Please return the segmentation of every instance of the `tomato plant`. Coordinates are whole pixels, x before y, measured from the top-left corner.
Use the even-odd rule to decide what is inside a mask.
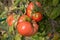
[[[0,0],[0,40],[60,40],[60,0]],[[13,27],[8,27],[11,26]]]

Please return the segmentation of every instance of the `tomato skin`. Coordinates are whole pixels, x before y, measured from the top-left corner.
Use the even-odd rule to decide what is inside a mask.
[[[28,6],[26,12],[29,17],[31,17],[32,11],[33,10],[35,5],[34,4],[32,1]],[[36,2],[36,5],[41,8],[41,3],[40,2]]]
[[[42,19],[42,14],[40,12],[36,12],[38,13],[33,14],[32,19],[36,21],[37,22],[41,21]]]
[[[14,15],[12,14],[7,17],[7,22],[9,26],[13,26],[11,25],[13,24],[15,20],[14,19]]]
[[[20,34],[24,36],[31,36],[33,32],[33,30],[32,25],[28,22],[22,22],[17,25],[17,29],[19,33]]]

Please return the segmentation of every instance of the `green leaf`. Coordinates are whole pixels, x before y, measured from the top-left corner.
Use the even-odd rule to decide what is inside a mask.
[[[5,10],[5,12],[4,10],[0,16],[0,18],[4,16],[6,17],[6,15],[8,11],[9,10]]]
[[[0,15],[1,15],[5,8],[4,7],[3,3],[1,1],[0,4]]]
[[[15,35],[15,40],[21,40],[21,36],[18,34]]]
[[[53,1],[53,6],[56,6],[59,2],[59,0],[53,0],[52,3]]]
[[[31,37],[33,38],[30,39],[35,40],[39,40],[39,36],[37,34]]]
[[[7,25],[6,21],[2,21],[1,23],[0,21],[0,28],[3,30],[7,31],[8,28]]]
[[[60,4],[58,7],[54,8],[49,17],[52,19],[53,19],[57,18],[60,14]]]
[[[14,31],[13,26],[10,26],[9,29],[9,33],[12,33]]]
[[[14,6],[17,6],[20,2],[22,0],[15,0]]]
[[[40,40],[45,40],[45,38],[43,37],[39,37]]]
[[[47,16],[48,16],[48,18],[51,13],[53,9],[51,6],[47,6],[43,8],[45,9],[44,10]]]
[[[3,33],[2,40],[7,40],[8,36],[8,34],[6,32],[4,35]]]

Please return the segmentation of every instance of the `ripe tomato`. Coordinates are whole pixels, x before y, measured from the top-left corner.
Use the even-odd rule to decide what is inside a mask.
[[[35,23],[33,23],[33,25],[29,22],[25,21],[23,22],[22,22],[17,25],[17,29],[19,33],[20,34],[24,36],[31,36],[35,34],[38,30],[38,25]]]
[[[30,21],[30,18],[26,15],[22,15],[20,18],[19,16],[18,23],[25,21]]]
[[[33,32],[33,29],[31,23],[27,22],[22,22],[17,25],[17,29],[20,34],[24,36],[31,36]]]
[[[42,14],[40,12],[36,12],[38,13],[34,13],[32,16],[32,19],[36,21],[37,22],[41,21],[42,19]]]
[[[34,10],[34,6],[35,6],[33,2],[31,2],[28,6],[26,11],[28,16],[31,17],[32,13],[32,10]],[[40,2],[36,2],[36,4],[38,7],[42,7],[41,6]]]
[[[15,20],[14,19],[14,15],[12,14],[7,17],[7,22],[9,26],[13,26],[11,25],[13,24]]]

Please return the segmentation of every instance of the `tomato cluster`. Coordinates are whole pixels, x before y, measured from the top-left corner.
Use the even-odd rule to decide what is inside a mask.
[[[16,28],[20,35],[21,34],[23,36],[31,36],[37,33],[38,29],[38,24],[36,23],[42,20],[42,16],[41,12],[33,12],[34,8],[34,6],[35,6],[33,2],[30,2],[28,6],[27,7],[26,11],[26,15],[24,14],[18,18],[17,24],[17,28]],[[15,20],[14,17],[14,15],[9,15],[7,19],[7,22],[9,26],[13,25],[13,21]],[[38,2],[34,3],[39,7],[41,7],[41,4]]]
[[[17,25],[17,29],[20,34],[24,36],[30,36],[36,33],[38,29],[38,26],[36,22],[34,21],[30,22],[30,18],[26,15],[21,15],[23,16],[19,17]]]
[[[28,16],[37,22],[38,22],[42,19],[42,15],[41,12],[36,12],[34,11],[35,7],[34,3],[32,2],[28,5],[27,10],[28,11],[26,11]],[[36,2],[37,7],[41,8],[41,4],[38,2]],[[38,9],[37,8],[37,10],[38,10]]]

